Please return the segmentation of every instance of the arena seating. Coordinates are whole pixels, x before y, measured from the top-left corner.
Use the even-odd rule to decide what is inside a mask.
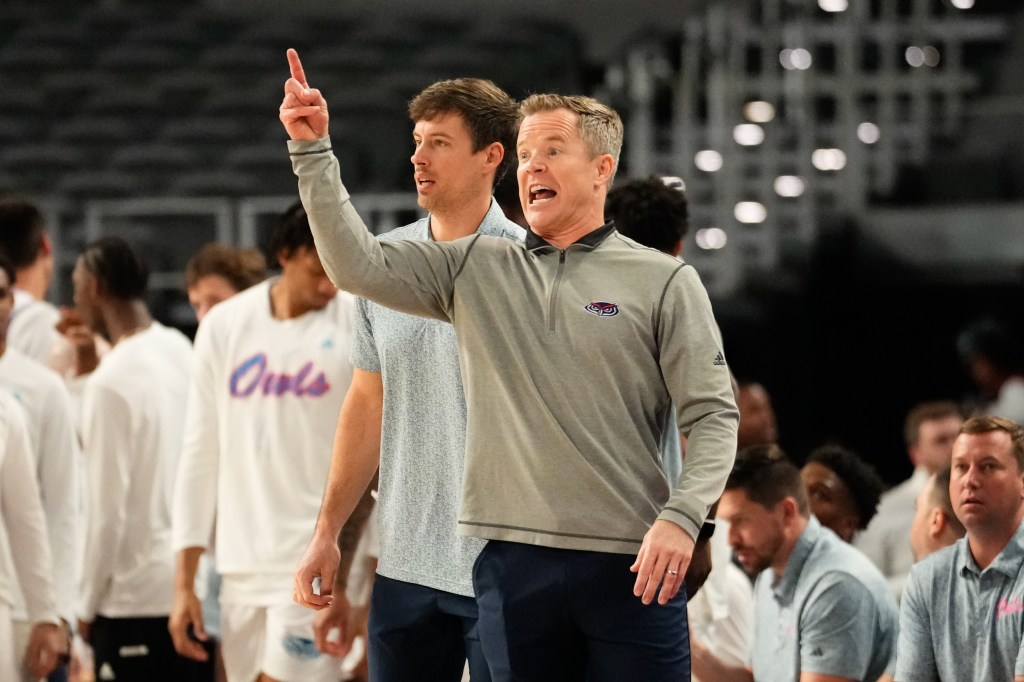
[[[490,77],[517,97],[541,89],[582,92],[583,57],[580,42],[567,27],[538,21],[526,29],[500,20],[317,16],[281,20],[228,13],[185,3],[129,4],[111,10],[88,3],[14,3],[6,3],[0,29],[0,170],[1,190],[72,200],[129,196],[288,194],[295,190],[276,113],[287,72],[284,48],[299,48],[311,80],[326,93],[332,109],[332,136],[350,170],[345,179],[355,191],[385,191],[407,187],[411,127],[404,112],[407,99],[435,79],[465,75]]]

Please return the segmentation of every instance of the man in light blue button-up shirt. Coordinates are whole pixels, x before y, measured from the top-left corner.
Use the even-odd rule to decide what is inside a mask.
[[[699,678],[720,681],[798,682],[875,681],[893,669],[899,613],[881,572],[860,552],[844,542],[810,515],[806,492],[798,470],[776,446],[759,446],[740,452],[721,499],[717,517],[730,523],[729,541],[740,563],[750,572],[758,572],[754,597],[754,642],[750,669],[724,665],[701,646],[690,647],[694,672]]]
[[[950,493],[953,510],[968,532],[965,538],[921,561],[912,568],[901,606],[896,678],[898,682],[932,682],[938,680],[1024,680],[1024,555],[1024,430],[1015,422],[997,417],[978,417],[966,421],[953,447]]]

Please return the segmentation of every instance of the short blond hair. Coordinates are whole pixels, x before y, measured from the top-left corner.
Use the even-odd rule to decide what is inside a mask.
[[[1019,424],[1007,418],[996,416],[976,416],[967,420],[961,427],[960,434],[977,435],[998,431],[1005,432],[1010,436],[1012,453],[1015,457],[1019,471],[1024,471],[1024,428]]]
[[[623,136],[623,125],[620,117],[612,108],[591,97],[550,94],[532,94],[520,103],[520,124],[525,117],[537,113],[565,109],[577,115],[577,129],[592,158],[605,154],[611,155],[614,163],[612,174],[608,183],[610,187],[618,168]]]

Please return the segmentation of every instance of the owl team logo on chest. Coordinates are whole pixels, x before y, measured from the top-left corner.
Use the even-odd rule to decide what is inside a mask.
[[[323,371],[317,372],[312,362],[307,362],[294,374],[271,371],[268,367],[268,359],[266,353],[258,353],[239,364],[230,376],[230,392],[233,397],[245,398],[258,393],[267,396],[282,396],[286,395],[320,397],[329,391],[330,385]]]
[[[619,309],[618,304],[609,302],[599,302],[592,302],[585,306],[585,310],[595,315],[602,317],[607,317],[614,316],[619,314]]]

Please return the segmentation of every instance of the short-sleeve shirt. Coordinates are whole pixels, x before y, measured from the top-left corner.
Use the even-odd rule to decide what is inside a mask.
[[[382,373],[384,396],[378,506],[380,553],[377,572],[386,577],[465,596],[473,596],[471,568],[484,543],[482,539],[456,535],[465,448],[467,414],[454,328],[450,323],[402,313],[359,298],[356,309],[352,364],[363,370]],[[522,242],[526,231],[506,219],[494,201],[478,229],[479,233]],[[380,236],[382,240],[431,240],[428,217]],[[510,286],[497,275],[493,286]]]
[[[1024,675],[1024,574],[1021,570],[1024,559],[1024,524],[1022,522],[1009,542],[986,569],[981,570],[972,556],[965,538],[919,562],[912,568],[901,605],[900,620],[901,628],[897,656],[896,679],[901,682],[948,680],[1013,680],[1015,676]]]
[[[896,604],[881,573],[862,553],[841,540],[812,516],[794,546],[781,578],[770,568],[757,577],[754,599],[755,629],[752,662],[756,682],[797,682],[802,671],[873,682],[891,669],[897,640],[898,612]]]

